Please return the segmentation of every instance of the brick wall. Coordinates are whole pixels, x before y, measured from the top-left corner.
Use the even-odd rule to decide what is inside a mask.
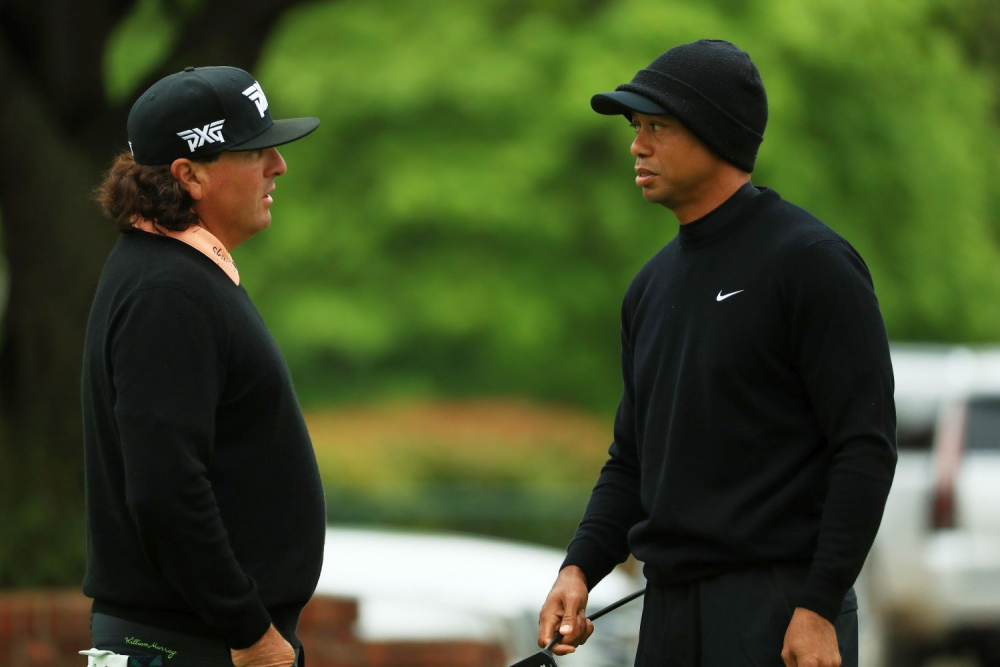
[[[307,650],[308,667],[504,667],[507,663],[502,649],[497,645],[475,642],[396,642],[362,643],[354,636],[353,629],[357,616],[357,605],[355,601],[317,596],[304,610],[298,632]],[[75,590],[0,592],[0,667],[68,667],[85,665],[87,660],[76,652],[91,647],[89,631],[90,601]]]
[[[85,659],[75,652],[90,647],[89,624],[90,601],[77,592],[28,592],[0,592],[0,667],[63,667],[67,665],[85,665]]]

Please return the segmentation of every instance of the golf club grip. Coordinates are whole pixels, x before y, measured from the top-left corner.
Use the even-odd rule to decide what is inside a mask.
[[[645,587],[599,610],[587,618],[593,622],[605,614],[609,613],[641,596],[647,591]],[[556,645],[562,641],[563,637],[559,632],[556,632],[551,640],[546,647],[547,650],[550,650]]]

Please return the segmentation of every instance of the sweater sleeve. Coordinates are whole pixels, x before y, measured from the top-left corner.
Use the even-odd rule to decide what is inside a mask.
[[[624,387],[614,422],[614,440],[609,449],[609,458],[603,467],[575,536],[569,545],[567,556],[560,568],[575,564],[582,570],[591,589],[629,555],[628,538],[629,530],[645,517],[640,495],[640,471],[636,439],[632,361],[626,312],[623,307],[622,348],[622,363]]]
[[[896,456],[893,378],[886,333],[867,267],[855,250],[842,240],[824,240],[808,246],[797,261],[798,270],[789,276],[791,340],[793,360],[827,440],[831,463],[817,544],[807,580],[796,605],[812,610],[833,621],[839,613],[846,592],[856,579],[876,535],[894,473]]]
[[[207,472],[213,453],[215,415],[222,393],[226,369],[227,339],[223,323],[207,304],[197,303],[183,290],[165,286],[138,291],[121,317],[110,344],[115,397],[115,417],[120,435],[125,478],[126,502],[146,558],[207,624],[217,628],[233,649],[253,645],[265,632],[272,621],[258,596],[255,582],[242,571],[228,540]]]

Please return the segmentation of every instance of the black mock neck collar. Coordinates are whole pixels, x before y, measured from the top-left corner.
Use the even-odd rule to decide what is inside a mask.
[[[689,223],[680,225],[678,237],[682,247],[688,247],[707,243],[718,236],[720,232],[737,220],[745,205],[761,193],[752,183],[748,181],[716,208],[704,216]]]

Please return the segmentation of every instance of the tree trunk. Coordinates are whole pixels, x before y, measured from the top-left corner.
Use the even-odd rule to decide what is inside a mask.
[[[9,272],[9,293],[0,342],[0,527],[0,587],[21,583],[64,583],[81,579],[84,552],[80,399],[79,392],[82,343],[87,312],[102,260],[114,238],[113,224],[103,220],[89,196],[102,166],[82,152],[73,137],[63,134],[20,74],[11,70],[5,54],[0,54],[0,77],[6,82],[4,103],[0,108],[0,138],[3,148],[0,164],[0,195],[5,253]]]

